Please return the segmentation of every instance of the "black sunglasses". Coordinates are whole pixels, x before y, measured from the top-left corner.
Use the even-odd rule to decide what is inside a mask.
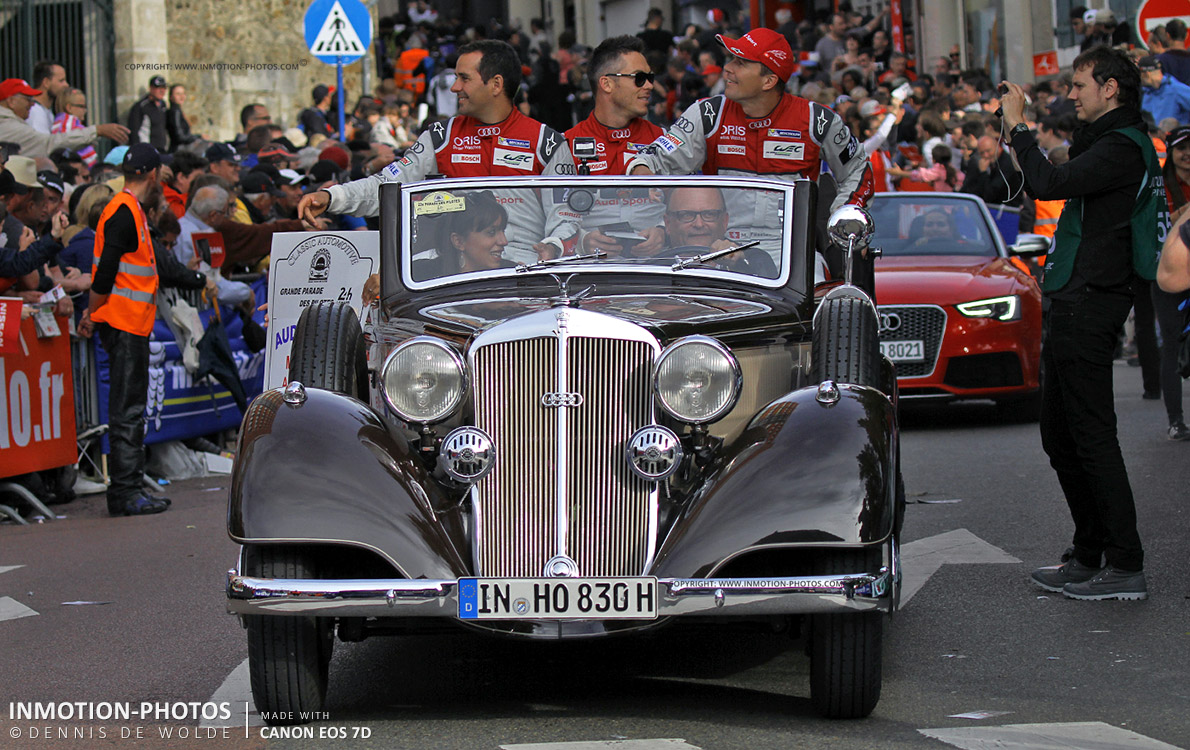
[[[622,77],[633,78],[633,82],[637,88],[641,88],[647,83],[653,83],[656,75],[652,72],[639,71],[634,73],[627,73],[605,74],[609,77]]]

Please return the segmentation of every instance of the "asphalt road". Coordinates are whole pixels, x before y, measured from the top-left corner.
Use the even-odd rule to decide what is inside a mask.
[[[1032,567],[1056,563],[1072,531],[1059,487],[1045,459],[1035,423],[1008,423],[989,403],[913,409],[903,414],[905,475],[910,501],[905,527],[906,553],[925,582],[886,628],[883,698],[870,719],[831,723],[815,717],[808,700],[808,663],[794,634],[755,628],[674,628],[646,638],[597,643],[527,644],[449,634],[336,645],[327,720],[311,724],[311,739],[269,739],[269,730],[230,718],[226,730],[173,719],[37,721],[12,718],[12,702],[200,702],[244,697],[245,634],[223,609],[223,576],[237,552],[224,533],[226,476],[180,482],[173,487],[174,509],[157,517],[109,519],[99,496],[57,507],[66,519],[30,527],[0,526],[0,748],[115,747],[296,747],[489,748],[535,743],[596,742],[570,748],[819,748],[952,747],[920,731],[953,728],[995,731],[1006,725],[1102,722],[1087,729],[1099,743],[1068,741],[1068,747],[1162,747],[1141,742],[1110,744],[1112,729],[1190,749],[1190,584],[1178,566],[1187,542],[1190,444],[1168,442],[1161,402],[1141,401],[1139,371],[1120,364],[1116,369],[1121,438],[1138,503],[1151,597],[1147,602],[1078,602],[1043,593],[1026,582]],[[951,718],[969,711],[1005,712],[982,719]]]

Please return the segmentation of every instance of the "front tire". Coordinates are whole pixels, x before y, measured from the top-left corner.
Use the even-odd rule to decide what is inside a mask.
[[[251,689],[256,708],[270,725],[305,724],[313,718],[312,712],[324,711],[330,663],[333,650],[333,619],[304,616],[246,615]],[[269,578],[307,579],[316,577],[316,570],[308,554],[297,549],[277,546],[250,546],[246,548],[245,570],[248,575]]]
[[[816,711],[826,718],[845,719],[866,717],[873,711],[880,697],[882,681],[882,644],[884,617],[882,612],[863,612],[851,614],[832,614],[816,615],[811,618],[810,647],[810,664],[811,701]],[[878,570],[881,565],[881,547],[830,551],[821,568],[823,574],[844,574]]]
[[[353,397],[366,402],[368,382],[365,344],[358,316],[349,305],[339,302],[321,302],[304,309],[296,326],[290,358],[289,380],[299,382],[308,387],[317,387]]]
[[[880,385],[881,356],[878,333],[879,325],[874,309],[866,301],[853,297],[836,297],[823,300],[815,318],[812,342],[812,382],[820,383],[826,380],[875,387]]]

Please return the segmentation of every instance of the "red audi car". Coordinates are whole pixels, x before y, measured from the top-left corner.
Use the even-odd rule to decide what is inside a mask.
[[[1049,248],[1048,238],[1023,233],[1014,245],[1007,248],[983,200],[959,193],[878,193],[868,205],[876,226],[871,244],[883,253],[876,263],[876,293],[881,323],[880,336],[882,352],[896,364],[901,399],[992,399],[1036,412],[1040,392],[1041,296],[1039,286],[1020,257],[1043,255]]]

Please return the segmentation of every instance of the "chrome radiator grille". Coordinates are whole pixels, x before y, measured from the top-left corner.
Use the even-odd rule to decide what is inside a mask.
[[[652,421],[652,396],[649,382],[656,349],[644,341],[574,336],[547,336],[489,344],[472,350],[476,425],[491,434],[498,453],[495,468],[476,488],[476,563],[479,576],[542,576],[547,563],[558,554],[570,556],[583,576],[641,575],[652,554],[655,531],[654,487],[629,472],[623,449],[632,432]],[[582,403],[573,407],[543,406],[542,395],[562,391],[581,395]]]
[[[941,308],[931,305],[882,305],[878,308],[882,314],[892,313],[899,316],[900,326],[894,331],[881,330],[879,336],[882,341],[923,340],[924,361],[919,362],[897,362],[897,374],[899,378],[928,376],[934,371],[946,325],[946,314]]]

